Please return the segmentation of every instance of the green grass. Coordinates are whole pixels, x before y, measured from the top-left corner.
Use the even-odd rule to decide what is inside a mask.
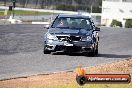
[[[86,84],[83,86],[79,86],[78,84],[74,83],[67,85],[64,84],[57,87],[55,88],[132,88],[132,84]]]
[[[40,83],[38,84],[25,86],[24,88],[132,88],[132,83],[128,84],[86,84],[82,86],[79,85],[74,81],[75,82],[67,83],[62,82],[64,83],[56,83],[58,84],[54,83],[49,83],[49,85],[47,85],[44,83]]]
[[[60,84],[56,85],[58,84],[53,84],[53,85],[48,87],[48,85],[46,88],[132,88],[132,83],[128,84],[86,84],[82,86],[80,86],[76,83],[73,83],[69,84]],[[36,88],[44,88],[46,87],[42,85],[40,86],[33,87]]]
[[[20,10],[16,10],[14,11],[15,15],[16,16],[30,16],[43,15],[52,15],[53,13],[48,12],[44,12],[30,11],[24,11]],[[7,17],[8,16],[10,16],[13,12],[13,11],[8,11]],[[4,12],[0,12],[0,16],[4,16]]]

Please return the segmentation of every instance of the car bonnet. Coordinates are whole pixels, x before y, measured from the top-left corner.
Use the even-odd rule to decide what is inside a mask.
[[[52,28],[47,31],[51,34],[64,34],[77,35],[82,35],[83,36],[92,34],[92,30],[89,30],[89,31],[86,29],[64,29],[56,28]]]

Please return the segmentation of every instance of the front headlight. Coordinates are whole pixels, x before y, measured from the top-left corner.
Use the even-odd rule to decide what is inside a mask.
[[[47,38],[50,40],[58,40],[58,39],[55,35],[51,35],[49,32],[47,35]]]
[[[88,37],[82,38],[82,41],[92,41],[92,37],[90,36],[86,36]]]

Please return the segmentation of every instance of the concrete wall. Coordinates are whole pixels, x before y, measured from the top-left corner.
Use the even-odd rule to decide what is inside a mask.
[[[110,26],[112,20],[114,19],[122,22],[123,24],[124,27],[125,20],[128,19],[132,19],[132,2],[126,2],[118,1],[120,2],[116,1],[118,2],[112,1],[103,1],[102,4],[102,15],[101,24],[108,26]]]
[[[101,19],[97,17],[101,17],[101,13],[95,13],[81,12],[67,11],[57,10],[53,10],[39,9],[24,8],[22,8],[16,7],[15,10],[31,11],[45,12],[49,12],[59,14],[80,14],[84,15],[89,16],[92,18],[93,16],[93,19],[96,25],[100,25],[101,23],[100,19],[101,21]],[[25,21],[41,21],[49,19],[51,19],[51,16],[54,20],[54,16],[52,15],[44,16],[46,15],[42,16],[44,15],[40,16],[41,15],[37,16],[16,16],[13,18],[18,20]],[[1,6],[0,5],[0,9],[7,10],[9,9],[9,7]]]

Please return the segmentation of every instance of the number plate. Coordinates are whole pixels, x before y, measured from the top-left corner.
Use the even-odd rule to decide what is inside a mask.
[[[63,44],[66,46],[73,46],[73,44],[65,43]]]

